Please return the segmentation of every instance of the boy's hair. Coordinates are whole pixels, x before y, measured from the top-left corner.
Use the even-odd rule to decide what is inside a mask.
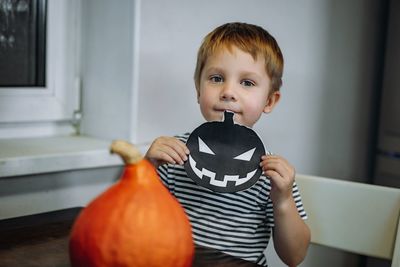
[[[233,45],[234,46],[252,55],[253,59],[256,60],[259,55],[264,57],[266,71],[271,80],[271,93],[279,90],[282,84],[283,65],[284,65],[282,53],[275,39],[264,29],[258,26],[245,23],[235,22],[221,25],[207,35],[204,39],[199,49],[197,56],[197,62],[194,77],[196,89],[198,92],[200,88],[200,77],[208,57],[223,48],[226,48],[231,51]]]

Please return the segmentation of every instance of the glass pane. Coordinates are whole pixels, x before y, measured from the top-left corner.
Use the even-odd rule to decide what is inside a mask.
[[[0,0],[0,87],[19,87],[24,86],[28,87],[45,86],[45,46],[46,26],[45,22],[46,10],[46,0]]]

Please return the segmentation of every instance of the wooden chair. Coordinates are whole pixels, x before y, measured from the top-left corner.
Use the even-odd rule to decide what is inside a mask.
[[[400,233],[399,224],[400,202],[400,189],[327,178],[302,175],[297,175],[296,180],[300,190],[304,206],[308,215],[306,223],[310,226],[312,237],[310,242],[362,255],[392,260],[391,267],[400,267]]]

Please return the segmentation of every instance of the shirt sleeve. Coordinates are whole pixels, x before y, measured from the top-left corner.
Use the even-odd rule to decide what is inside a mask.
[[[299,214],[303,220],[305,220],[307,219],[307,215],[302,202],[301,197],[298,186],[297,186],[296,182],[294,182],[293,187],[293,197],[295,201],[296,206],[299,213]]]

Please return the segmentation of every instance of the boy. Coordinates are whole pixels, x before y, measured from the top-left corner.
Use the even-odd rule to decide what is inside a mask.
[[[234,193],[216,193],[195,184],[187,175],[182,165],[190,152],[185,144],[190,134],[175,137],[160,137],[154,140],[146,154],[147,158],[155,165],[164,183],[170,191],[181,203],[189,217],[192,225],[194,240],[197,245],[212,247],[232,255],[267,266],[267,262],[263,253],[272,233],[276,252],[287,265],[296,266],[304,259],[310,240],[310,232],[303,220],[306,216],[301,201],[297,186],[294,182],[295,170],[284,158],[268,153],[260,158],[260,165],[264,173],[255,185],[245,190]],[[283,59],[279,46],[269,33],[259,26],[243,23],[228,23],[218,27],[206,36],[198,52],[196,69],[194,77],[198,101],[202,115],[208,121],[221,121],[225,109],[233,112],[235,122],[252,128],[262,114],[271,112],[280,99],[280,87],[282,83]]]

